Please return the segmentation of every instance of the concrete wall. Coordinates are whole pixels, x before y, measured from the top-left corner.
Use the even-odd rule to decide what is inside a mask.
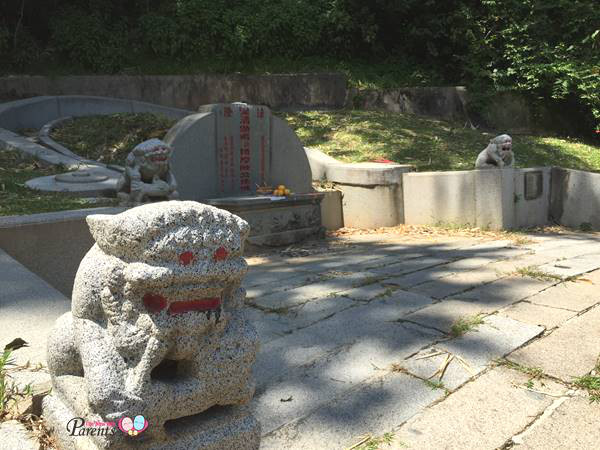
[[[396,164],[364,163],[357,163],[351,164],[343,163],[315,149],[305,148],[312,174],[312,180],[332,182],[342,193],[342,201],[343,223],[345,227],[360,228],[368,228],[389,227],[404,223],[404,210],[402,173],[412,170],[412,166]]]
[[[550,188],[551,168],[533,168],[526,169],[481,170],[446,172],[405,173],[403,176],[405,223],[416,225],[436,225],[473,226],[489,229],[510,229],[545,225],[548,221],[550,202]],[[533,188],[537,188],[535,197],[530,194]],[[525,190],[526,182],[529,186],[529,190]],[[536,181],[535,187],[531,179]],[[528,176],[529,182],[525,181]]]
[[[600,229],[600,174],[568,169],[552,168],[552,195],[550,211],[551,217],[560,224],[577,228],[585,228]]]
[[[466,116],[466,105],[467,101],[466,88],[461,86],[454,87],[411,87],[383,90],[375,90],[371,89],[361,90],[354,88],[349,89],[346,98],[346,107],[358,109],[381,110],[402,113],[407,113],[442,118],[450,120],[464,120]]]
[[[475,182],[474,171],[459,171],[455,172],[435,172],[407,173],[403,174],[403,190],[405,223],[412,225],[423,225],[458,224],[474,226],[476,222],[475,199]]]
[[[95,208],[90,209],[18,216],[0,217],[0,246],[5,252],[66,296],[70,298],[75,275],[81,260],[94,243],[85,220],[89,214],[115,214],[122,212],[125,208]]]
[[[0,98],[22,98],[43,95],[80,95],[114,97],[147,102],[170,107],[196,110],[200,105],[225,102],[242,101],[247,103],[265,105],[275,109],[298,108],[343,108],[346,92],[346,79],[342,73],[319,73],[315,74],[272,75],[209,75],[203,74],[183,76],[66,76],[62,77],[22,76],[0,77]]]
[[[193,113],[192,111],[166,107],[149,103],[114,98],[72,95],[66,96],[42,96],[0,104],[0,128],[15,132],[23,128],[40,128],[44,125],[59,118],[69,116],[75,117],[96,114],[107,114],[125,112],[150,112],[163,114],[174,119],[179,119]]]
[[[514,174],[514,227],[525,228],[543,225],[548,223],[550,214],[550,206],[552,193],[551,188],[552,168],[548,167],[543,167],[539,168],[533,168],[515,169]],[[538,198],[527,198],[526,183],[526,177],[529,175],[538,175],[541,179],[541,191]]]

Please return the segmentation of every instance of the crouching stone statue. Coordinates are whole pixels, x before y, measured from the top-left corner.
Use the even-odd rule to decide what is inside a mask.
[[[127,205],[135,205],[154,200],[170,200],[178,198],[176,179],[170,169],[170,158],[173,150],[169,145],[158,139],[150,139],[139,144],[130,152],[127,158],[125,171],[118,180],[116,190],[121,203]]]
[[[506,134],[502,134],[492,139],[487,147],[479,153],[475,163],[476,169],[505,168],[513,167],[514,163],[514,154],[512,150],[512,138]]]
[[[71,311],[59,318],[48,340],[48,366],[53,386],[52,394],[44,399],[44,416],[63,448],[111,449],[258,449],[261,429],[247,406],[255,390],[251,372],[258,346],[257,332],[246,319],[243,307],[245,292],[240,283],[248,267],[241,254],[250,227],[245,221],[229,212],[195,202],[173,201],[140,206],[116,215],[90,215],[87,219],[95,244],[82,260],[75,279]]]

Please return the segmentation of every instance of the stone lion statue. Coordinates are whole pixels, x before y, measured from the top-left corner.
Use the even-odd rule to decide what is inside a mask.
[[[177,185],[175,178],[170,169],[170,159],[173,149],[169,145],[158,139],[150,139],[139,144],[130,152],[126,159],[125,171],[118,180],[116,190],[122,204],[135,205],[154,200],[172,200],[178,198]]]
[[[495,168],[514,167],[514,154],[512,150],[512,137],[506,134],[502,134],[490,140],[489,145],[478,154],[475,165],[476,169],[486,169]]]
[[[44,414],[61,429],[70,418],[77,417],[105,421],[142,415],[150,425],[138,439],[161,443],[167,448],[197,448],[197,442],[180,443],[177,439],[193,435],[202,440],[211,432],[206,425],[183,422],[177,426],[191,428],[178,434],[169,433],[166,422],[200,413],[216,405],[245,405],[253,397],[255,386],[250,373],[258,347],[257,333],[246,319],[242,307],[246,292],[240,285],[248,266],[241,255],[250,228],[244,220],[226,211],[192,201],[172,201],[139,206],[117,215],[90,215],[87,221],[96,243],[82,260],[75,279],[71,310],[58,319],[48,341],[48,365],[53,384],[53,394],[44,402]],[[260,434],[258,424],[248,411],[236,409],[234,413],[219,412],[221,420],[238,421],[235,426],[244,432],[222,448],[257,448]],[[130,448],[127,434],[119,432],[106,436],[93,436],[94,442],[99,448]]]

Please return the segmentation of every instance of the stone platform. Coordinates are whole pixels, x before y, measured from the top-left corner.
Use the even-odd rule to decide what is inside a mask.
[[[296,243],[321,232],[321,213],[320,204],[324,196],[324,193],[306,193],[304,194],[296,194],[286,197],[264,196],[244,196],[209,199],[204,203],[232,212],[247,221],[251,227],[249,241],[253,244],[275,246]]]

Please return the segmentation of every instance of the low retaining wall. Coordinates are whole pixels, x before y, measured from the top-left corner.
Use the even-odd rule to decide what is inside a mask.
[[[18,216],[0,217],[0,247],[9,255],[70,299],[74,280],[80,261],[94,243],[85,219],[90,214],[115,214],[122,212],[125,208],[95,208],[89,209]]]
[[[441,118],[449,120],[465,120],[467,116],[466,108],[467,100],[466,88],[461,86],[453,87],[412,87],[383,90],[361,90],[354,88],[349,89],[346,99],[346,107],[358,109],[377,110],[382,110],[400,113],[407,113]]]
[[[373,228],[395,226],[404,222],[404,210],[402,174],[413,169],[411,165],[371,163],[361,163],[349,164],[343,163],[315,149],[305,148],[311,169],[313,181],[326,181],[334,184],[336,188],[342,192],[342,222],[344,226],[356,228]],[[332,216],[334,212],[323,211],[322,216]]]
[[[181,76],[127,76],[123,75],[105,76],[72,76],[56,77],[34,76],[18,76],[0,77],[0,98],[21,98],[42,95],[74,95],[107,96],[153,103],[170,107],[196,110],[201,105],[215,103],[240,101],[268,106],[274,109],[298,108],[302,109],[323,107],[328,108],[343,108],[346,95],[346,77],[340,73],[317,73],[313,74],[253,75],[211,75],[205,74]]]
[[[558,223],[571,227],[587,229],[600,229],[600,174],[576,170],[557,168],[552,168],[552,194],[550,212],[552,219]]]
[[[415,225],[438,225],[467,226],[491,229],[509,229],[547,225],[550,208],[550,194],[551,167],[538,168],[444,172],[403,173],[405,223]]]
[[[74,117],[98,114],[106,114],[127,112],[132,113],[150,112],[163,114],[168,117],[175,119],[179,119],[193,113],[192,111],[167,107],[155,104],[116,98],[74,95],[67,95],[63,96],[42,96],[0,104],[0,128],[15,132],[24,128],[40,128],[46,124],[59,118],[70,116]]]

